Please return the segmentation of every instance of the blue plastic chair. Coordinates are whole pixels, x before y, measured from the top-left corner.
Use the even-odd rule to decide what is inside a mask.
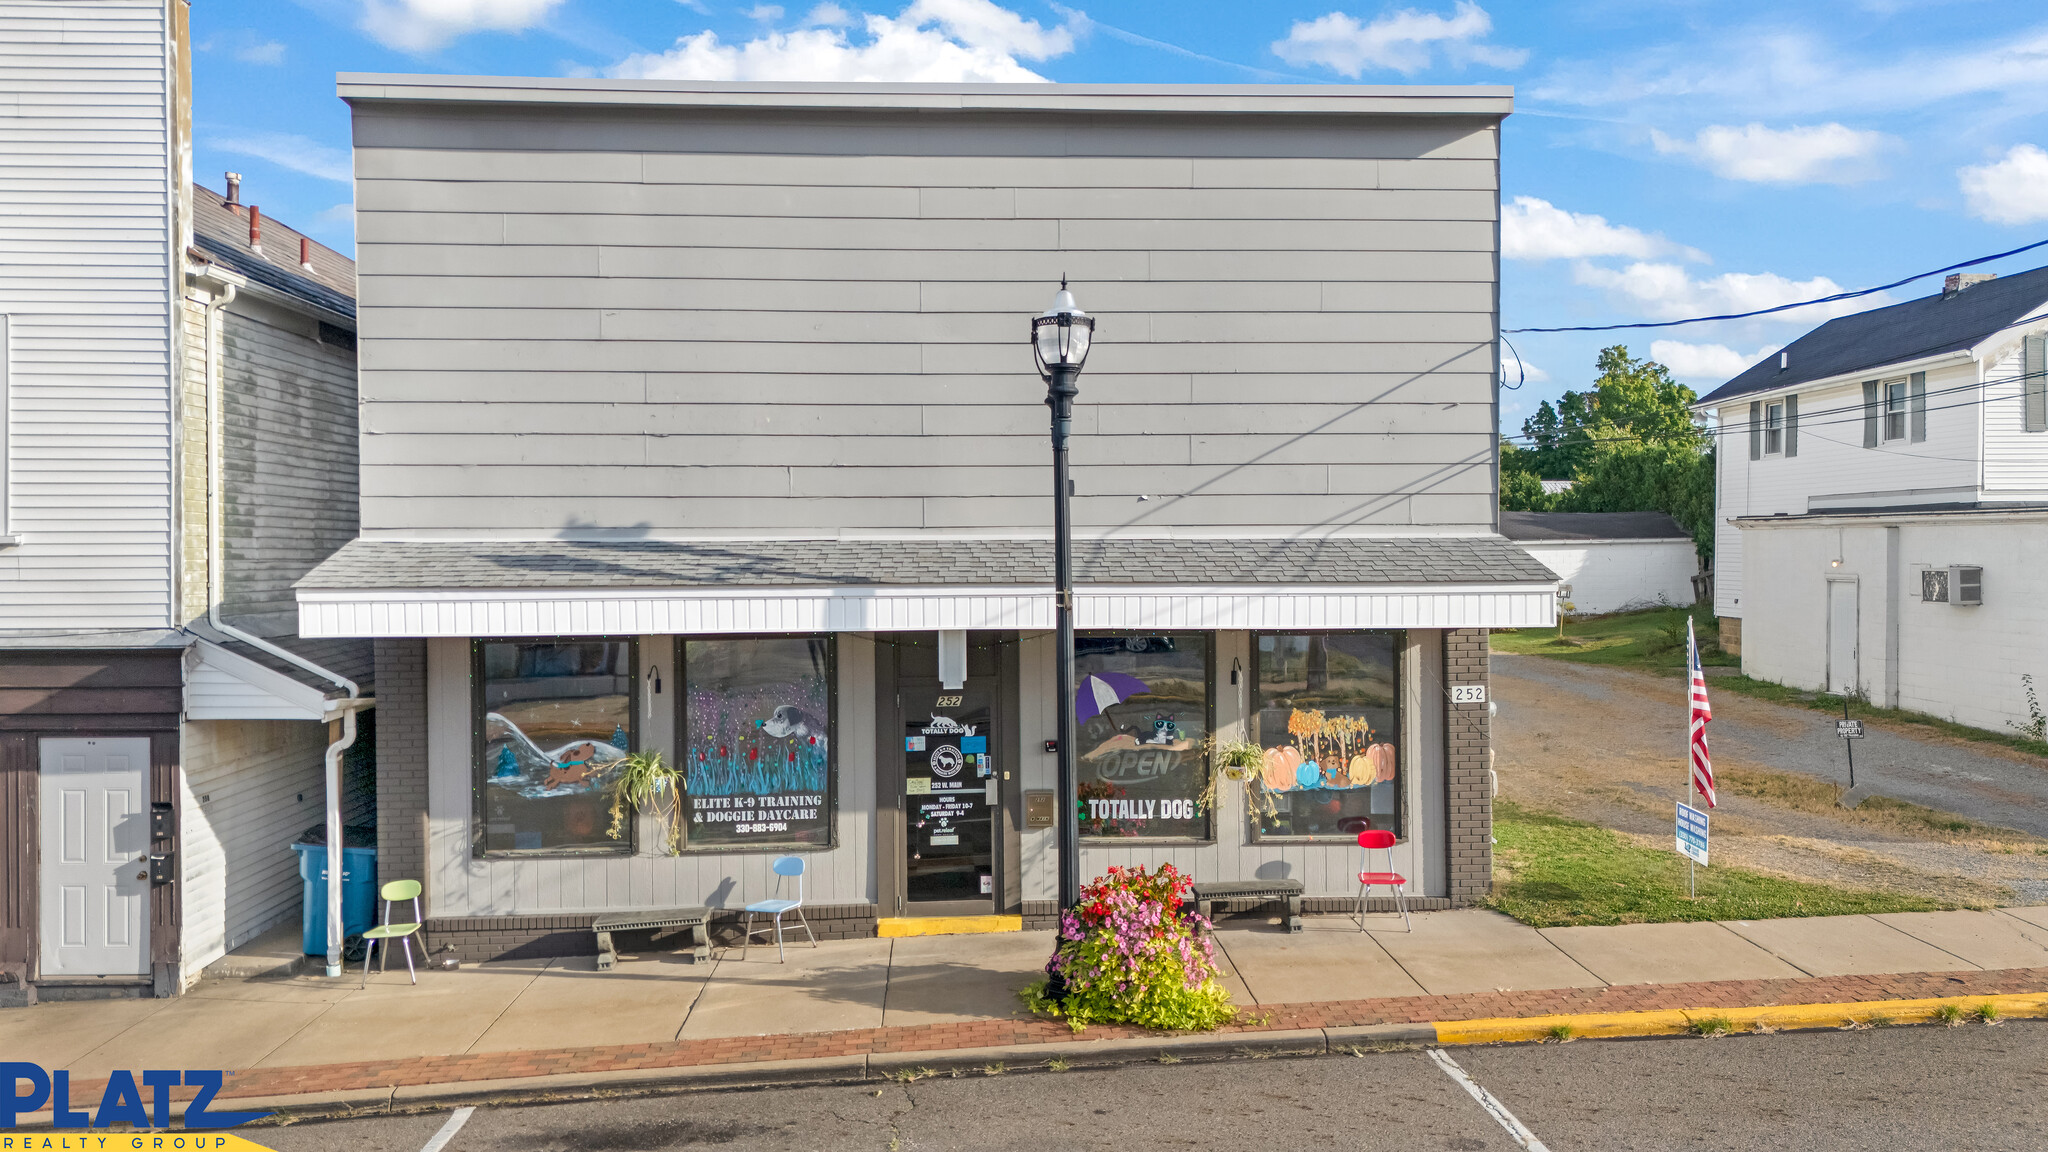
[[[784,962],[782,917],[793,911],[815,949],[817,942],[802,912],[805,863],[802,857],[786,856],[777,858],[772,863],[772,869],[777,878],[776,887],[779,896],[783,888],[783,878],[795,877],[796,883],[796,900],[778,898],[765,900],[746,905],[744,910],[747,914],[742,956],[744,962],[753,934],[769,931],[767,927],[757,930],[751,926],[756,913],[771,916],[778,950],[778,963]]]

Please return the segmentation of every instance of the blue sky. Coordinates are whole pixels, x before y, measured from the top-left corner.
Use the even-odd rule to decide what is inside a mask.
[[[1518,110],[1505,129],[1503,326],[1509,328],[1658,320],[1755,308],[1856,288],[2048,238],[2048,9],[2015,0],[1881,0],[1781,3],[1579,0],[1573,3],[1216,3],[1209,0],[844,0],[779,5],[682,0],[211,0],[194,6],[196,174],[217,190],[224,169],[245,174],[245,198],[344,251],[351,251],[347,108],[333,95],[336,71],[777,79],[1229,83],[1497,83],[1514,85]],[[1870,306],[1871,300],[1773,318],[1619,334],[1512,336],[1528,367],[1526,386],[1503,394],[1503,430],[1514,431],[1538,401],[1589,382],[1596,349],[1616,341],[1661,359],[1702,392],[1829,316]],[[2009,272],[2048,263],[2045,248],[1984,268]],[[1940,288],[1925,280],[1873,302],[1910,298]]]

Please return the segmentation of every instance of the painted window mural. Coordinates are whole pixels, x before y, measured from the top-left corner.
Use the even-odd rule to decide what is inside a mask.
[[[610,767],[633,751],[634,643],[629,640],[477,641],[479,783],[484,851],[569,850],[630,851],[630,846],[608,839]]]
[[[832,643],[828,636],[696,639],[684,641],[685,692],[681,759],[687,784],[688,845],[698,848],[831,844],[832,768],[830,737]]]
[[[1085,634],[1076,638],[1077,785],[1081,835],[1106,838],[1208,838],[1210,816],[1198,802],[1206,787],[1204,744],[1209,732],[1210,639],[1206,634],[1125,635]]]
[[[1400,775],[1397,751],[1399,632],[1259,634],[1256,638],[1257,740],[1267,751],[1259,780],[1257,835],[1264,837],[1351,839],[1366,828],[1399,831]]]

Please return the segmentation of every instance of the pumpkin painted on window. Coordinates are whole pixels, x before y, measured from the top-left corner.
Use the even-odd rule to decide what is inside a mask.
[[[1266,750],[1262,772],[1262,779],[1266,788],[1273,791],[1287,791],[1296,784],[1297,770],[1302,763],[1300,752],[1291,745]]]
[[[1397,757],[1395,746],[1389,743],[1377,743],[1368,748],[1366,758],[1374,769],[1371,782],[1376,784],[1391,781],[1395,778]]]
[[[1367,754],[1362,752],[1351,758],[1347,766],[1347,780],[1350,787],[1363,787],[1372,784],[1376,768]]]

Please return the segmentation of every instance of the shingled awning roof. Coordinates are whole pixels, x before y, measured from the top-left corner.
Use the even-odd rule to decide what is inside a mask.
[[[1040,539],[848,539],[693,541],[592,541],[356,540],[341,549],[297,583],[302,636],[491,635],[1046,627],[1051,619],[1052,547]],[[1500,536],[1384,538],[1084,540],[1075,547],[1077,598],[1083,627],[1518,627],[1550,611],[1554,573]]]

